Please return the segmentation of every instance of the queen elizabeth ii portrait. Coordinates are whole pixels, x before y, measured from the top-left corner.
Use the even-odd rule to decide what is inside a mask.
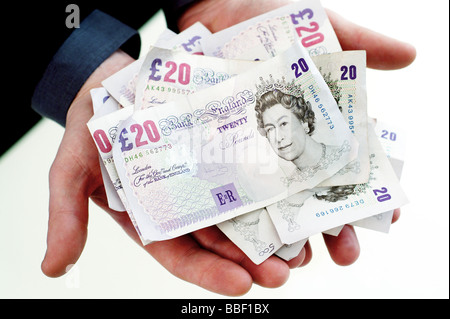
[[[274,152],[282,159],[293,163],[297,170],[286,179],[285,184],[289,185],[294,181],[302,181],[313,177],[317,171],[326,169],[342,155],[343,149],[316,141],[312,136],[316,128],[316,117],[309,101],[305,100],[301,88],[293,81],[288,83],[284,79],[275,81],[270,74],[270,79],[266,81],[261,78],[261,85],[257,85],[255,111],[257,122],[257,128],[260,134],[266,138]]]
[[[273,90],[265,93],[257,99],[255,108],[258,126],[258,130],[260,134],[266,137],[275,153],[281,158],[287,161],[291,161],[300,169],[317,164],[321,158],[324,145],[316,142],[310,137],[314,131],[315,115],[311,108],[310,103],[304,100],[302,96],[297,97],[277,90]]]
[[[269,80],[265,81],[261,78],[261,85],[257,85],[257,89],[255,110],[259,133],[266,137],[273,151],[281,158],[294,164],[297,169],[284,180],[286,184],[311,178],[317,171],[326,169],[346,151],[346,147],[329,145],[317,141],[312,137],[316,127],[316,117],[310,102],[306,100],[300,87],[293,82],[288,83],[283,79],[275,82],[271,75]],[[293,231],[298,227],[295,220],[300,208],[305,200],[314,194],[315,199],[333,202],[345,199],[353,193],[354,185],[345,185],[304,191],[293,196],[295,204],[291,204],[286,200],[280,201],[278,205],[283,217],[289,224],[289,231]]]

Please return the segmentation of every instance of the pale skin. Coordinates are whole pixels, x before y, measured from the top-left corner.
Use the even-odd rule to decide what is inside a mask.
[[[88,204],[89,198],[106,211],[138,245],[142,245],[127,215],[121,212],[112,211],[108,207],[100,170],[97,151],[86,125],[92,114],[92,103],[88,90],[101,86],[101,81],[134,61],[131,57],[119,50],[113,54],[90,76],[75,98],[68,112],[65,132],[49,175],[50,192],[47,249],[41,268],[47,276],[56,277],[63,275],[67,266],[76,263],[82,252],[87,238],[88,216]],[[287,263],[274,255],[257,267],[216,227],[210,227],[175,239],[155,243],[142,247],[164,267],[175,276],[216,293],[231,296],[243,295],[249,291],[254,283],[267,288],[281,287],[288,279],[290,270],[308,264],[312,257],[312,251],[308,242],[296,258]],[[386,70],[391,70],[405,67],[414,61],[416,53],[415,49],[410,45],[379,34],[349,22],[332,11],[327,12],[344,50],[367,50],[368,67]],[[197,21],[201,22],[213,32],[215,32],[255,16],[289,3],[285,0],[203,0],[188,9],[177,22],[182,31]],[[360,250],[354,229],[350,226],[345,226],[338,237],[323,235],[330,256],[337,265],[350,265],[358,258]],[[395,210],[393,223],[399,218],[400,210]]]

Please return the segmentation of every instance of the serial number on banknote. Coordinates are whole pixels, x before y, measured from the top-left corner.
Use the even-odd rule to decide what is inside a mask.
[[[320,212],[318,212],[314,215],[317,217],[323,217],[332,214],[337,213],[342,211],[346,208],[351,208],[356,207],[365,203],[363,198],[359,200],[356,200],[351,202],[344,205],[340,205],[333,208],[328,209]]]
[[[151,85],[147,85],[146,90],[147,91],[154,91],[171,93],[179,95],[189,95],[195,93],[195,91],[194,90],[186,89],[182,89],[174,87],[167,86]]]
[[[318,94],[318,88],[316,91],[316,87],[314,85],[310,85],[309,87],[308,85],[309,92],[317,105],[317,107],[320,111],[320,112],[329,126],[330,129],[334,129],[334,127],[335,127],[331,118],[328,112],[326,107],[321,103],[319,102],[321,101]]]
[[[170,144],[166,144],[158,147],[153,148],[144,150],[144,151],[137,153],[131,156],[124,157],[124,161],[127,163],[137,159],[142,158],[145,156],[149,156],[151,155],[160,153],[172,149],[172,145]]]

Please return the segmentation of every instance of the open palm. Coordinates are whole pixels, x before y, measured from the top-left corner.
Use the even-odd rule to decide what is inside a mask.
[[[47,251],[42,264],[42,270],[46,275],[54,277],[63,275],[67,266],[76,262],[82,253],[87,237],[88,215],[88,202],[90,198],[111,215],[137,244],[142,245],[126,213],[112,211],[108,207],[100,170],[97,150],[92,140],[86,124],[92,115],[92,104],[89,93],[89,89],[100,86],[100,82],[134,60],[122,51],[118,51],[103,63],[90,77],[78,94],[68,112],[65,133],[50,173],[50,197]],[[143,248],[175,276],[217,293],[233,296],[245,294],[254,283],[267,287],[278,287],[285,283],[289,276],[290,269],[307,264],[312,256],[311,248],[307,243],[298,256],[288,263],[274,256],[257,266],[215,226],[213,226],[171,240],[152,243]],[[333,12],[327,12],[344,50],[363,49],[367,51],[368,66],[381,69],[394,69],[406,66],[414,60],[415,51],[411,46],[375,33],[346,21]],[[285,0],[244,1],[240,0],[203,0],[190,7],[179,20],[179,26],[182,30],[199,21],[215,32],[255,16],[289,3]],[[331,257],[337,264],[346,265],[353,263],[359,257],[359,246],[353,227],[345,226],[338,237],[323,235]],[[394,219],[398,219],[399,211],[395,211]],[[397,50],[390,50],[393,46]]]

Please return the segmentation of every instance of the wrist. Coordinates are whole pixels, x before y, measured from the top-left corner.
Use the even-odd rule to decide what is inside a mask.
[[[94,71],[88,78],[76,95],[74,100],[89,93],[91,89],[100,87],[102,81],[109,77],[123,68],[135,61],[133,58],[120,49],[116,51],[94,70]]]
[[[106,60],[119,48],[137,35],[137,31],[131,28],[110,16],[98,10],[94,10],[91,14],[82,21],[79,28],[74,30],[55,54],[34,91],[32,99],[32,108],[43,116],[51,119],[64,126],[66,126],[67,112],[81,88],[86,84],[87,80],[99,67]]]
[[[81,107],[84,108],[89,108],[88,112],[92,112],[92,104],[90,96],[90,91],[95,88],[97,88],[102,86],[101,82],[112,75],[130,64],[135,61],[132,57],[120,49],[116,51],[94,70],[94,71],[88,78],[76,95],[73,101],[68,110],[67,114],[66,123],[71,118],[73,113]]]

